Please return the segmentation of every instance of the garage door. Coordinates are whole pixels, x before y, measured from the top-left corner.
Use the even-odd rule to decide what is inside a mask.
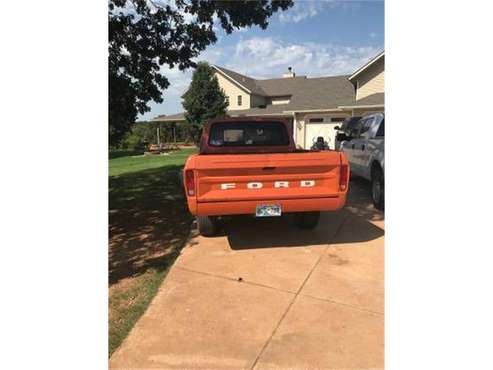
[[[317,139],[318,137],[322,136],[327,143],[330,149],[335,150],[335,144],[336,130],[334,129],[336,126],[340,126],[345,117],[320,117],[318,118],[309,118],[307,124],[306,123],[305,149],[310,149],[313,144]]]

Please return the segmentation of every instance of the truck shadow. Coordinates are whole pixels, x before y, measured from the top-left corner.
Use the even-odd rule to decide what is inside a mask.
[[[270,219],[256,219],[252,217],[238,217],[225,225],[225,233],[229,244],[232,250],[287,247],[296,247],[316,245],[361,243],[376,239],[384,235],[384,230],[361,217],[354,215],[346,210],[335,212],[322,213],[319,225],[314,230],[303,230],[296,227],[290,215],[286,215],[280,218]]]
[[[279,218],[256,219],[252,217],[237,217],[225,224],[223,235],[227,237],[230,247],[234,250],[262,248],[291,247],[315,245],[340,244],[346,244],[366,242],[384,236],[383,224],[384,220],[384,212],[375,209],[372,203],[370,195],[370,183],[362,178],[352,177],[350,182],[348,198],[344,209],[336,212],[326,212],[322,213],[319,225],[313,230],[303,230],[296,227],[292,215],[285,215]]]

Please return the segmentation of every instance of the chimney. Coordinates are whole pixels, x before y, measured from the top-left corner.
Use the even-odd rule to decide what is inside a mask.
[[[285,78],[291,78],[296,76],[296,74],[292,71],[292,67],[288,67],[288,72],[283,74],[282,77]]]

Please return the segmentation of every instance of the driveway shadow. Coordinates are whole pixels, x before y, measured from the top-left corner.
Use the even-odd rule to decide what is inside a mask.
[[[376,239],[384,235],[384,230],[363,219],[354,216],[343,210],[336,212],[328,212],[322,213],[319,225],[313,230],[302,230],[295,226],[291,214],[279,218],[257,219],[248,216],[235,218],[225,225],[225,233],[231,249],[235,250],[265,248],[292,247],[348,243],[360,243]],[[344,228],[349,231],[341,232]]]
[[[384,230],[376,225],[384,221],[384,212],[375,209],[371,200],[369,182],[361,178],[352,177],[350,182],[348,198],[345,208],[339,211],[322,213],[319,225],[313,230],[303,230],[296,227],[292,215],[285,215],[279,218],[267,218],[263,219],[246,216],[233,218],[224,225],[223,236],[227,237],[230,247],[234,250],[262,248],[291,247],[297,247],[315,245],[338,244],[347,244],[371,241],[384,235]]]
[[[384,212],[375,208],[372,202],[370,193],[371,189],[369,181],[352,175],[349,186],[349,191],[345,209],[353,214],[364,218],[369,221],[384,221]]]
[[[162,271],[172,264],[174,260],[186,243],[192,227],[193,218],[187,210],[179,175],[182,166],[173,165],[112,177],[109,180],[109,285],[115,284],[122,279],[143,274],[151,267]]]

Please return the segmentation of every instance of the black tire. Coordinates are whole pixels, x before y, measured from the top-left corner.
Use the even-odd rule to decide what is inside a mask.
[[[213,236],[216,234],[217,230],[217,221],[214,217],[208,216],[197,216],[197,221],[199,233],[203,236]]]
[[[380,210],[384,210],[384,193],[385,195],[384,186],[384,176],[383,172],[379,166],[377,166],[372,170],[371,183],[371,194],[373,203],[375,207]]]
[[[301,213],[296,213],[295,216],[295,223],[299,228],[304,229],[313,229],[318,225],[320,216],[320,212],[305,212]]]

